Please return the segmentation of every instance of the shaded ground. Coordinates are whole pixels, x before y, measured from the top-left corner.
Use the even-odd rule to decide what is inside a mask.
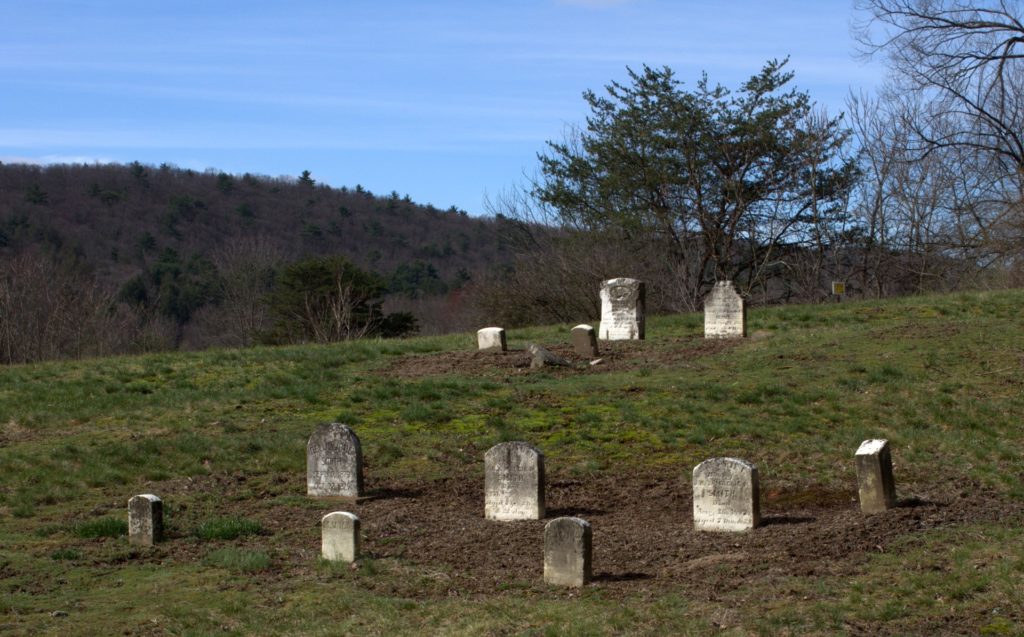
[[[710,340],[698,337],[662,340],[656,348],[643,341],[599,341],[598,364],[591,364],[592,359],[577,356],[569,344],[537,343],[571,363],[572,367],[545,366],[544,371],[559,374],[597,373],[670,364],[679,365],[691,360],[713,355],[741,345],[743,341],[736,339],[720,339]],[[396,359],[379,372],[387,377],[408,378],[450,374],[493,377],[535,371],[530,369],[531,355],[523,348],[504,352],[454,351],[423,355],[408,355]]]

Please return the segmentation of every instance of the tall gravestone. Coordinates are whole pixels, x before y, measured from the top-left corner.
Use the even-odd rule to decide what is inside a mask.
[[[478,350],[488,352],[503,352],[507,351],[506,333],[504,329],[499,327],[486,327],[477,331]]]
[[[874,439],[864,441],[857,450],[855,455],[857,470],[859,499],[863,514],[871,514],[883,512],[894,506],[896,501],[890,450],[888,440]]]
[[[525,442],[509,442],[496,445],[485,453],[485,515],[487,519],[507,521],[517,520],[543,519],[545,511],[544,488],[544,455],[538,449]]]
[[[742,338],[746,336],[746,309],[744,300],[735,289],[731,281],[726,280],[717,282],[713,288],[705,298],[704,307],[704,328],[705,338]]]
[[[713,458],[700,463],[693,471],[693,506],[694,528],[699,531],[748,531],[760,525],[760,513],[758,472],[754,465],[743,460],[732,458]]]
[[[559,517],[549,522],[544,528],[544,579],[546,583],[563,586],[583,587],[592,577],[592,529],[590,524],[584,520],[574,517]]]
[[[639,280],[628,278],[617,278],[604,281],[600,289],[601,307],[601,320],[599,328],[599,337],[603,340],[641,340],[645,338],[645,284]]]
[[[359,439],[351,429],[345,425],[337,423],[326,423],[318,426],[309,439],[307,447],[307,495],[322,497],[360,497],[363,491],[362,456]]]
[[[357,516],[349,512],[332,512],[322,517],[322,557],[327,560],[334,561],[354,562],[359,557],[360,539],[360,521]]]
[[[132,497],[128,502],[128,530],[129,544],[137,546],[151,546],[163,538],[163,522],[162,501],[158,496],[150,494],[142,494]]]
[[[595,331],[591,325],[582,324],[574,327],[571,331],[571,342],[575,353],[579,356],[590,358],[599,356],[598,344]]]

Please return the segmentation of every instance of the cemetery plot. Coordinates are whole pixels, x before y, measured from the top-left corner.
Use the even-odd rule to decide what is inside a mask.
[[[697,532],[688,518],[693,507],[691,486],[675,471],[618,472],[574,478],[548,478],[545,519],[500,523],[483,517],[484,493],[477,473],[466,472],[447,480],[397,483],[368,481],[367,490],[372,497],[349,507],[361,522],[361,555],[372,556],[376,576],[360,578],[360,587],[411,599],[439,599],[465,595],[489,597],[506,595],[509,586],[543,590],[543,528],[556,517],[583,517],[594,528],[592,577],[587,586],[602,588],[602,594],[614,597],[669,590],[704,598],[723,589],[757,581],[771,590],[791,577],[844,575],[862,568],[870,556],[905,547],[925,530],[984,522],[1024,523],[1024,502],[1008,499],[972,482],[942,484],[912,491],[917,498],[867,520],[860,511],[855,482],[846,490],[825,490],[813,485],[779,492],[764,484],[760,527],[744,533]],[[269,503],[257,511],[266,533],[251,540],[279,550],[273,569],[259,575],[262,582],[306,577],[321,552],[322,535],[318,520],[335,509],[330,501],[314,508],[276,503],[271,495],[256,493],[257,500]],[[190,490],[222,492],[225,516],[256,515],[250,502],[240,502],[232,496],[252,487],[244,480],[212,476],[190,486]],[[154,546],[154,560],[191,565],[203,559],[202,546],[172,537]],[[159,485],[164,499],[173,503],[182,481]],[[302,483],[297,481],[279,486],[290,493]]]

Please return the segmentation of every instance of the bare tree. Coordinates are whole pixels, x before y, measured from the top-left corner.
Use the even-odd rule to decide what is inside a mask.
[[[962,235],[963,247],[972,249],[980,264],[1005,263],[1024,249],[1019,215],[1024,194],[1024,9],[1019,2],[1004,0],[862,0],[856,4],[865,18],[854,29],[865,56],[885,55],[892,72],[889,96],[915,94],[920,109],[903,123],[910,133],[905,140],[909,160],[939,154],[944,162],[955,161],[965,178],[957,185],[952,216],[960,222],[950,232]]]

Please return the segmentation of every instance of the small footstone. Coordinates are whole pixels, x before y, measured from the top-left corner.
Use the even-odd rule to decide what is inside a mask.
[[[571,331],[571,340],[575,353],[580,356],[588,358],[594,358],[599,356],[598,344],[595,331],[593,327],[585,324],[574,326]]]
[[[592,578],[592,529],[590,524],[584,520],[574,517],[561,517],[553,520],[544,527],[544,581],[550,584],[573,587],[582,587]]]
[[[530,343],[526,347],[532,357],[530,367],[534,369],[546,366],[571,366],[570,362],[558,356],[546,349],[536,344]]]
[[[333,561],[353,562],[359,557],[360,541],[360,521],[357,516],[349,512],[332,512],[322,517],[322,559]]]
[[[497,444],[485,453],[485,518],[504,521],[542,519],[545,512],[544,487],[544,456],[542,452],[528,443],[519,441]]]
[[[340,423],[326,423],[318,426],[309,439],[307,446],[307,494],[311,496],[326,497],[361,497],[363,488],[361,445],[358,438],[350,428]]]
[[[713,458],[700,463],[693,471],[693,507],[694,529],[700,531],[717,531],[734,532],[755,529],[760,523],[758,471],[754,465],[743,460],[732,458]]]
[[[163,533],[162,500],[155,495],[147,494],[133,496],[128,502],[128,528],[129,544],[137,546],[151,546],[162,539]]]
[[[895,488],[888,440],[874,439],[864,441],[857,450],[855,456],[857,469],[859,497],[862,513],[869,514],[884,512],[895,505]]]
[[[507,346],[505,330],[499,327],[486,327],[477,331],[478,350],[488,352],[503,352],[507,351]]]

